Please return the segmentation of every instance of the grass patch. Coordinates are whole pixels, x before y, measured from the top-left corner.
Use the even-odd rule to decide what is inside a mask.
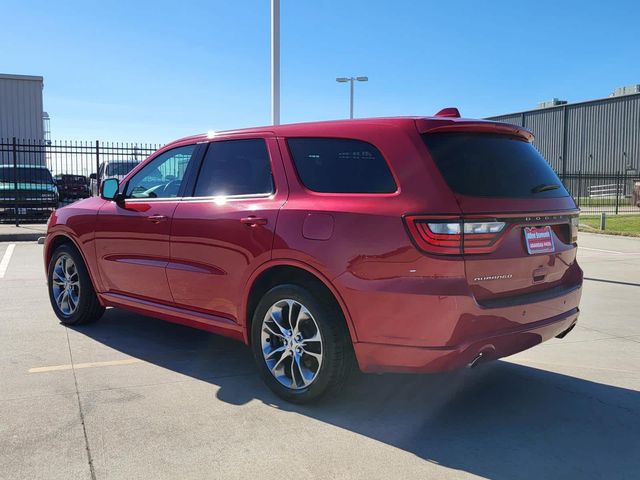
[[[580,230],[589,232],[633,236],[640,236],[640,215],[606,215],[605,231],[599,229],[600,219],[600,215],[580,215]]]
[[[616,206],[616,197],[580,197],[575,199],[575,200],[579,207],[588,207],[611,206]],[[627,207],[633,205],[633,199],[630,197],[622,196],[617,200],[619,207]]]

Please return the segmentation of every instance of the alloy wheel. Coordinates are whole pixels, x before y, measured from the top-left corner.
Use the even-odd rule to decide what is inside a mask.
[[[276,380],[285,387],[296,390],[306,388],[314,382],[321,368],[323,355],[323,346],[322,339],[318,325],[310,311],[301,303],[291,299],[284,299],[278,301],[269,308],[262,322],[261,335],[261,342],[264,359],[269,370]]]
[[[52,274],[52,287],[53,297],[61,313],[66,316],[70,316],[77,310],[80,298],[80,282],[78,270],[76,264],[70,256],[63,254],[56,261]]]

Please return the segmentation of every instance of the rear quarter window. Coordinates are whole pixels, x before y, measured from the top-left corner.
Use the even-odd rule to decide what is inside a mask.
[[[555,198],[569,196],[557,175],[533,145],[524,140],[514,137],[481,133],[425,133],[423,137],[431,156],[448,185],[456,193],[468,196],[519,198]]]
[[[304,186],[312,191],[326,193],[392,193],[396,191],[397,187],[387,163],[377,148],[371,144],[359,140],[327,138],[289,138],[287,142],[299,177]]]

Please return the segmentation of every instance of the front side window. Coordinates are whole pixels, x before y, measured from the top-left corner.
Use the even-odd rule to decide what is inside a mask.
[[[271,194],[273,190],[273,183],[269,157],[266,144],[264,139],[244,139],[240,140],[219,141],[210,143],[203,161],[196,184],[195,191],[197,197]]]
[[[197,145],[187,145],[189,146],[180,147],[167,151],[155,158],[134,175],[128,183],[126,193],[126,198],[170,198],[177,197],[181,184],[189,163]]]
[[[373,145],[363,141],[348,139],[326,138],[290,138],[287,142],[298,174],[305,187],[313,191],[327,193],[392,193],[396,191],[397,187],[387,164],[378,149]]]

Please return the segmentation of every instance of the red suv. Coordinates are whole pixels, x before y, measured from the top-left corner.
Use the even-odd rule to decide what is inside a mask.
[[[448,370],[510,355],[571,331],[578,317],[583,273],[576,262],[577,208],[560,181],[532,144],[532,133],[514,125],[460,118],[454,108],[434,117],[382,118],[275,126],[212,133],[182,139],[164,147],[120,180],[105,179],[100,197],[86,199],[57,210],[50,218],[44,252],[51,303],[63,325],[96,321],[110,305],[225,335],[250,345],[265,383],[279,395],[294,402],[309,401],[343,384],[354,358],[362,372],[434,372]]]

